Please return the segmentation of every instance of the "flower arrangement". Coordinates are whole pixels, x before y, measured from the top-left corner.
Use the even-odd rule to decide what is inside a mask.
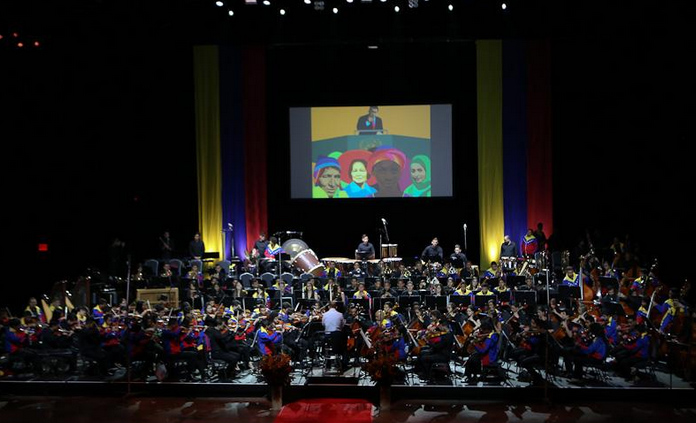
[[[368,374],[373,382],[374,382],[379,386],[391,386],[393,383],[397,375],[397,370],[396,366],[397,358],[390,354],[380,354],[374,359],[368,362],[365,366],[365,370]]]
[[[272,386],[280,386],[289,385],[291,380],[290,375],[292,371],[292,368],[290,364],[291,360],[290,355],[283,353],[277,354],[266,355],[261,359],[260,366],[260,370],[266,382]]]

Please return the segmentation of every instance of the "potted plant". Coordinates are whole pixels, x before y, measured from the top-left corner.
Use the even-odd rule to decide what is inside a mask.
[[[261,373],[271,389],[271,410],[280,410],[283,404],[282,397],[282,387],[290,384],[292,368],[290,363],[291,359],[289,355],[284,353],[274,354],[266,355],[261,359],[260,366]]]

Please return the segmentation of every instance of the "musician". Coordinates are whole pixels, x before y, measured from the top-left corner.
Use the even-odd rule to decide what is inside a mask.
[[[391,281],[387,279],[387,280],[384,281],[384,285],[382,289],[379,291],[381,299],[382,298],[393,298],[397,297],[397,291],[393,289],[391,285]]]
[[[419,334],[419,337],[425,337],[427,348],[422,348],[418,357],[417,369],[429,376],[433,363],[449,363],[453,343],[454,339],[446,319],[443,317],[441,312],[437,310],[433,310],[430,314],[431,322],[425,331]]]
[[[371,295],[365,289],[365,284],[364,282],[360,282],[358,286],[358,290],[354,293],[352,298],[357,299],[371,299]]]
[[[35,317],[42,322],[46,324],[46,319],[44,314],[35,297],[30,297],[28,303],[27,307],[24,309],[31,314],[31,316]]]
[[[104,321],[104,314],[109,311],[108,304],[105,298],[100,298],[98,303],[92,310],[92,318],[96,321],[99,326],[103,325]]]
[[[623,343],[623,354],[614,353],[616,360],[617,373],[623,377],[630,378],[631,372],[631,368],[649,360],[650,338],[648,335],[646,325],[641,323],[636,326],[634,331],[628,334]]]
[[[451,295],[460,296],[468,296],[472,295],[472,291],[468,289],[464,280],[461,280],[459,284],[455,290],[451,293]]]
[[[443,263],[443,249],[439,246],[439,242],[437,237],[432,239],[431,244],[424,249],[421,255],[421,259],[425,262],[434,263]]]
[[[481,289],[474,295],[481,296],[487,296],[494,295],[494,293],[493,292],[489,290],[489,286],[487,282],[485,282],[481,285]]]
[[[400,296],[420,296],[420,293],[414,289],[414,285],[413,281],[409,280],[406,285],[406,289],[402,291],[399,295]],[[398,280],[401,281],[403,280]]]
[[[369,242],[369,238],[368,238],[367,234],[362,234],[362,241],[357,247],[355,251],[355,258],[363,261],[373,259],[375,258],[375,250],[373,244]],[[360,265],[356,263],[357,267]]]
[[[227,295],[218,283],[214,283],[210,289],[209,289],[207,294],[209,302],[213,302],[217,304],[221,304],[224,299]]]
[[[521,291],[534,291],[538,290],[534,283],[534,279],[533,276],[527,276],[525,279],[525,283],[524,285],[520,285],[516,287],[516,290]]]
[[[538,242],[536,238],[533,233],[533,231],[530,227],[525,235],[522,240],[522,254],[526,257],[531,257],[537,252],[538,248]]]
[[[518,335],[521,339],[517,347],[512,350],[510,354],[510,358],[516,361],[519,367],[524,368],[530,374],[538,375],[534,367],[543,362],[546,353],[545,342],[546,338],[545,333],[546,331],[542,322],[537,318],[533,318],[528,327],[523,327],[523,331]]]
[[[456,291],[457,287],[455,279],[452,277],[448,277],[446,286],[442,288],[445,295],[450,295],[455,291]]]
[[[227,370],[226,374],[230,374],[233,372],[241,358],[240,354],[231,350],[228,346],[229,342],[229,338],[233,336],[233,334],[229,334],[221,318],[215,318],[207,317],[205,323],[206,327],[205,334],[209,340],[212,359],[227,362]]]
[[[256,240],[252,249],[251,256],[252,259],[258,259],[265,252],[267,247],[269,243],[266,239],[266,234],[263,232],[261,232],[258,239]]]
[[[331,343],[332,349],[335,353],[341,356],[341,363],[344,368],[347,367],[349,358],[346,353],[346,338],[343,329],[345,321],[343,314],[336,310],[338,304],[334,301],[329,303],[329,310],[322,315],[322,323],[324,327],[325,338]]]
[[[257,290],[252,294],[252,298],[253,298],[258,301],[259,300],[263,300],[267,307],[270,306],[270,297],[269,295],[262,286],[258,286]]]
[[[463,279],[467,278],[478,277],[479,276],[477,268],[473,267],[473,263],[469,260],[467,260],[465,264],[465,266],[461,271],[459,276]]]
[[[174,251],[174,244],[172,239],[171,239],[169,231],[164,231],[162,235],[159,239],[159,243],[161,254],[161,260],[168,261],[172,259],[172,255]]]
[[[583,366],[588,365],[600,365],[606,357],[608,349],[607,341],[605,337],[604,329],[599,323],[592,323],[589,328],[590,336],[589,345],[584,344],[578,340],[576,349],[571,360],[564,360],[567,371],[573,374],[576,379],[582,379],[583,371]]]
[[[323,271],[322,276],[322,277],[327,278],[335,279],[343,276],[340,270],[336,268],[336,264],[333,260],[328,263],[328,268]]]
[[[543,223],[539,222],[537,225],[537,229],[535,230],[533,234],[534,236],[537,240],[538,247],[538,251],[546,251],[547,247],[547,240],[548,240],[543,230]]]
[[[232,298],[237,299],[241,299],[247,296],[247,292],[244,288],[241,282],[237,279],[236,278],[233,282],[233,289],[231,295]]]
[[[275,237],[271,237],[269,243],[264,251],[265,258],[270,259],[276,259],[276,256],[284,252],[282,248],[278,243],[278,239]]]
[[[355,262],[353,265],[353,269],[349,272],[349,275],[353,278],[357,280],[359,278],[365,278],[367,275],[365,271],[361,268],[361,264],[359,262]]]
[[[669,290],[668,299],[661,304],[655,304],[654,306],[655,310],[663,316],[661,320],[659,331],[662,333],[668,333],[672,323],[679,310],[683,308],[681,304],[677,298],[678,292],[676,288],[673,288]]]
[[[193,239],[189,244],[188,250],[191,257],[196,260],[201,260],[205,252],[205,245],[201,238],[201,234],[197,232],[194,235]]]
[[[454,251],[449,258],[451,263],[454,268],[460,270],[464,267],[467,260],[467,256],[463,253],[459,244],[455,244]]]
[[[438,282],[432,284],[430,294],[434,296],[442,296],[446,295],[441,284]]]
[[[504,235],[504,241],[501,246],[500,257],[515,257],[515,258],[519,256],[517,247],[516,243],[511,240],[509,235]]]
[[[575,274],[574,270],[572,266],[568,266],[567,268],[566,266],[566,274],[561,284],[561,285],[570,286],[574,286],[578,287],[580,283],[580,279],[579,275]]]
[[[475,351],[470,356],[465,365],[464,374],[468,378],[470,383],[475,381],[473,375],[482,373],[482,368],[490,365],[496,363],[498,358],[499,334],[493,330],[493,325],[491,321],[487,319],[481,323],[480,329],[472,334],[473,343]]]
[[[220,263],[216,264],[210,276],[211,283],[217,282],[218,283],[223,286],[226,286],[227,278],[227,274],[226,270],[222,268],[223,267],[219,264]]]
[[[272,323],[266,319],[262,319],[260,322],[260,328],[258,331],[257,341],[259,350],[262,355],[268,355],[280,352],[282,341],[281,333],[275,330]]]
[[[35,350],[29,348],[31,335],[28,330],[22,330],[21,320],[14,318],[9,319],[3,336],[4,340],[3,346],[5,352],[9,354],[10,361],[20,361],[30,363],[36,372],[41,372],[41,367],[40,358]]]
[[[311,279],[306,282],[304,287],[302,290],[302,299],[313,299],[317,301],[321,300],[318,290],[314,285],[314,279]]]
[[[484,273],[483,278],[486,279],[492,279],[500,277],[501,273],[501,269],[497,262],[493,261],[492,261],[490,266]]]

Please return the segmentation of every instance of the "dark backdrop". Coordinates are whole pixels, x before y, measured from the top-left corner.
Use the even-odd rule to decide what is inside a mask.
[[[470,222],[470,244],[478,245],[476,209],[468,209],[470,188],[476,189],[466,162],[475,133],[465,121],[474,117],[465,92],[473,89],[464,56],[443,67],[418,65],[420,56],[437,61],[462,48],[462,42],[449,46],[447,41],[478,36],[550,37],[552,41],[552,86],[555,222],[558,248],[571,248],[587,226],[605,243],[612,235],[631,233],[647,259],[658,254],[665,277],[673,284],[694,273],[689,246],[694,236],[691,206],[694,179],[688,146],[694,142],[693,109],[696,43],[686,13],[669,2],[639,2],[629,8],[595,9],[597,3],[569,3],[557,10],[509,15],[510,20],[480,19],[472,12],[457,27],[454,20],[427,22],[427,42],[413,30],[388,35],[403,41],[386,44],[371,57],[361,46],[348,45],[327,17],[326,30],[300,40],[315,46],[275,46],[269,50],[269,142],[278,148],[269,151],[269,168],[287,171],[287,105],[344,103],[453,102],[455,106],[455,198],[412,203],[404,210],[402,201],[347,205],[345,210],[329,209],[317,203],[289,201],[287,182],[270,177],[271,230],[303,229],[312,247],[332,255],[353,247],[361,231],[373,233],[379,218],[385,216],[402,255],[416,254],[433,234],[440,236],[447,249],[460,237],[460,223]],[[5,13],[5,1],[0,18],[0,30],[5,36],[12,28],[42,37],[41,48],[19,50],[0,39],[0,90],[2,97],[4,256],[5,285],[11,287],[8,302],[23,303],[29,294],[38,295],[59,278],[72,278],[89,266],[106,267],[107,247],[115,235],[123,238],[136,260],[155,254],[158,233],[168,227],[182,249],[197,225],[191,45],[204,42],[226,43],[240,38],[226,18],[206,19],[214,5],[199,14],[171,15],[158,8],[120,10],[114,1],[102,12],[96,2],[77,10],[38,9],[33,2],[14,2],[27,8],[23,13]],[[348,88],[369,71],[387,82],[371,97]],[[265,42],[264,34],[273,33],[276,41],[285,36],[281,30],[257,25],[243,40]],[[380,34],[377,26],[352,25],[354,33]],[[49,254],[36,253],[39,241],[49,242]],[[326,228],[337,216],[352,223]],[[343,84],[333,77],[334,73],[352,76]],[[335,251],[324,240],[341,240]],[[345,60],[344,69],[328,67]]]

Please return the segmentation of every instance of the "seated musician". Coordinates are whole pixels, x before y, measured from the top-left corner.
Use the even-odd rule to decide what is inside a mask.
[[[393,321],[397,321],[399,317],[399,315],[394,309],[394,304],[390,301],[386,301],[383,305],[383,314],[385,319],[389,319]]]
[[[406,289],[402,292],[401,292],[400,296],[420,296],[420,293],[414,289],[414,285],[413,281],[409,280],[406,285]]]
[[[392,356],[398,360],[403,360],[407,358],[406,349],[406,344],[404,339],[399,332],[393,321],[390,319],[386,318],[382,320],[381,326],[382,330],[381,335],[376,341],[377,347],[381,353]]]
[[[479,277],[477,269],[473,267],[473,264],[470,260],[466,260],[465,266],[460,273],[460,277],[462,278]]]
[[[236,278],[233,282],[233,289],[231,295],[231,297],[237,299],[241,299],[247,296],[247,292],[244,288],[241,282],[237,279]]]
[[[31,363],[36,371],[40,371],[41,367],[40,361],[36,351],[28,347],[30,343],[30,334],[28,330],[23,330],[20,319],[12,318],[8,321],[8,325],[4,332],[4,352],[10,354],[10,361],[22,361]]]
[[[487,319],[481,323],[481,327],[471,335],[474,348],[475,351],[470,355],[469,359],[466,363],[464,372],[466,377],[469,378],[469,382],[475,382],[475,375],[481,374],[484,368],[496,363],[498,358],[499,334],[493,330],[493,323]]]
[[[232,351],[229,347],[229,338],[233,336],[233,334],[228,333],[222,319],[216,318],[206,317],[205,323],[206,327],[205,334],[209,341],[211,353],[211,358],[215,360],[220,360],[227,363],[227,373],[229,374],[233,373],[241,357],[239,353]]]
[[[567,267],[566,268],[566,274],[561,284],[561,285],[570,286],[579,286],[580,280],[579,275],[575,274],[573,267],[569,266]]]
[[[361,238],[362,242],[358,246],[355,251],[355,259],[360,260],[364,260],[362,261],[373,259],[375,258],[375,250],[373,244],[370,243],[367,234],[363,234]],[[358,266],[359,268],[359,263],[356,263]]]
[[[501,293],[510,292],[510,290],[507,286],[505,280],[501,278],[499,281],[498,286],[496,286],[493,290],[496,295],[500,295]]]
[[[654,307],[656,311],[662,315],[659,330],[662,333],[668,333],[675,318],[678,313],[683,310],[683,306],[679,301],[677,297],[678,292],[675,287],[669,290],[668,299],[661,304],[655,304]]]
[[[92,310],[92,318],[97,322],[98,326],[103,325],[104,321],[104,314],[109,311],[108,303],[105,298],[100,298],[98,303]]]
[[[38,304],[36,297],[30,297],[28,303],[27,308],[26,306],[25,311],[29,311],[31,314],[33,316],[40,320],[41,322],[46,323],[46,318],[41,308]]]
[[[257,340],[259,350],[262,355],[268,355],[278,353],[281,351],[282,338],[281,333],[275,330],[273,323],[266,319],[262,319],[259,323],[260,323]]]
[[[646,325],[641,323],[635,326],[635,330],[627,334],[623,341],[622,350],[619,354],[615,354],[616,360],[617,373],[627,379],[631,377],[631,369],[635,366],[644,363],[649,360],[650,338],[648,334]]]
[[[527,276],[525,279],[525,283],[524,285],[520,285],[516,287],[516,290],[521,291],[536,291],[536,287],[534,283],[534,278],[531,276]]]
[[[256,290],[252,295],[252,296],[255,300],[259,300],[260,299],[264,301],[267,307],[270,306],[270,297],[263,287],[259,285]]]
[[[485,279],[492,279],[500,277],[501,273],[501,269],[498,264],[497,262],[493,261],[492,260],[490,268],[485,271],[483,277]]]
[[[590,337],[586,340],[576,339],[577,344],[571,360],[564,360],[567,371],[573,374],[576,379],[581,379],[583,374],[583,366],[588,365],[600,365],[606,357],[608,349],[608,343],[605,337],[605,331],[599,323],[591,323],[589,329]]]
[[[522,331],[516,334],[516,338],[520,339],[518,346],[511,351],[510,357],[517,362],[519,367],[524,368],[530,374],[538,375],[534,367],[543,362],[546,351],[545,345],[546,335],[545,337],[546,330],[543,323],[537,318],[532,318],[529,326],[523,327]]]
[[[210,275],[211,282],[217,281],[220,285],[225,286],[226,286],[227,278],[227,274],[226,270],[222,268],[223,267],[219,264],[220,263],[216,264]]]
[[[639,308],[636,313],[636,321],[638,324],[645,323],[647,322],[648,318],[649,298],[645,297],[641,300],[641,304]]]
[[[360,263],[356,261],[353,265],[353,269],[349,272],[349,275],[354,278],[364,278],[367,276],[365,272],[362,268]]]
[[[306,282],[304,287],[302,290],[302,299],[312,299],[318,301],[321,299],[318,291],[315,287],[313,278]]]
[[[438,282],[431,284],[431,290],[430,294],[434,296],[442,296],[446,295],[441,284]]]
[[[277,279],[274,284],[273,286],[276,290],[281,296],[290,295],[292,295],[293,291],[292,287],[291,285],[287,285],[282,279]]]
[[[342,272],[338,269],[336,268],[336,264],[333,260],[328,263],[328,268],[323,271],[322,273],[322,277],[327,278],[335,279],[341,277],[342,277]]]
[[[457,289],[452,292],[451,295],[460,296],[467,296],[472,295],[472,291],[467,287],[465,281],[463,280],[462,279],[457,287]]]
[[[387,279],[387,280],[384,281],[384,285],[382,289],[380,291],[380,297],[383,298],[394,298],[397,296],[397,292],[393,289],[391,285],[391,281]]]
[[[419,334],[419,338],[424,338],[426,342],[426,347],[421,349],[418,358],[417,367],[417,371],[424,372],[426,376],[429,376],[433,363],[449,363],[454,339],[446,320],[438,310],[433,310],[430,314],[431,318],[431,322],[429,326]]]
[[[489,290],[489,287],[488,283],[484,282],[481,286],[481,290],[474,295],[481,296],[487,296],[494,295],[494,293],[493,292]]]
[[[365,289],[365,284],[366,283],[362,282],[358,284],[358,290],[354,293],[352,298],[357,299],[371,299],[371,295]]]

